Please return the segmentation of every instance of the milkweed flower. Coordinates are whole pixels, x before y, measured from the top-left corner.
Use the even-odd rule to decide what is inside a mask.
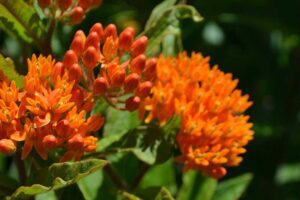
[[[186,53],[182,53],[176,58],[165,57],[161,56],[158,60],[156,75],[157,77],[152,90],[152,96],[147,98],[139,110],[142,117],[147,112],[146,122],[157,119],[162,125],[175,114],[181,117],[182,121],[181,128],[176,137],[177,143],[182,154],[176,160],[184,164],[184,170],[193,169],[201,170],[204,174],[216,178],[222,178],[226,173],[225,167],[232,166],[237,166],[242,160],[241,154],[246,152],[245,146],[253,138],[252,124],[248,122],[249,117],[242,113],[253,103],[248,101],[248,95],[243,96],[241,91],[236,88],[238,81],[233,79],[231,74],[226,74],[219,70],[217,66],[211,68],[209,64],[209,58],[205,58],[199,53],[194,53],[189,58]]]

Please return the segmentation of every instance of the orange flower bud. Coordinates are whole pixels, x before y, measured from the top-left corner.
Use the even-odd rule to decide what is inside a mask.
[[[96,79],[93,84],[94,93],[97,95],[101,95],[105,93],[107,91],[108,85],[106,79],[102,77],[100,77]]]
[[[153,80],[155,78],[156,74],[157,59],[156,58],[152,58],[148,60],[146,64],[146,66],[143,72],[144,77],[148,80]]]
[[[71,45],[70,49],[73,50],[78,57],[81,56],[82,53],[84,49],[84,45],[85,43],[84,39],[80,36],[75,36],[71,44]]]
[[[128,98],[125,103],[125,106],[126,110],[130,111],[131,112],[135,110],[139,107],[141,100],[138,96],[133,96],[129,98]]]
[[[64,67],[69,68],[73,65],[73,64],[78,62],[78,58],[73,50],[68,50],[64,56],[63,63]]]
[[[70,129],[69,128],[69,121],[67,120],[61,120],[57,125],[55,130],[56,130],[58,136],[62,137],[64,138],[69,136]]]
[[[144,53],[146,49],[148,41],[148,38],[145,36],[143,36],[141,37],[135,41],[133,43],[131,47],[131,56],[134,57],[138,56],[140,54]]]
[[[103,0],[93,0],[93,6],[100,6],[102,4]]]
[[[125,69],[121,67],[117,67],[110,77],[111,85],[113,87],[121,87],[123,84],[125,79],[126,73]]]
[[[130,48],[133,42],[134,38],[134,31],[131,27],[127,28],[120,34],[119,39],[119,49],[122,51],[128,51]]]
[[[82,71],[81,67],[78,63],[74,63],[70,68],[69,70],[69,74],[70,80],[80,81],[82,77]]]
[[[70,19],[72,24],[79,24],[84,18],[84,11],[82,7],[78,6],[74,8],[73,8],[72,12],[71,10]]]
[[[44,8],[48,7],[51,3],[51,0],[38,0],[38,3],[40,7],[44,9]]]
[[[98,131],[101,127],[103,125],[104,121],[103,117],[102,117],[99,115],[94,115],[90,117],[89,117],[86,123],[87,125],[87,130],[90,131],[94,131],[92,132]]]
[[[78,5],[79,6],[83,8],[85,10],[89,9],[93,3],[93,0],[79,0]]]
[[[83,137],[79,134],[74,135],[71,139],[68,140],[68,144],[70,148],[75,149],[80,149],[82,148],[84,144],[84,141]]]
[[[211,170],[208,174],[214,178],[217,179],[221,178],[226,175],[227,171],[224,167],[217,167],[219,168],[215,168]]]
[[[142,54],[138,56],[133,59],[130,64],[130,68],[131,72],[137,73],[140,74],[143,70],[145,68],[146,62],[146,58],[144,54]]]
[[[86,49],[91,46],[95,47],[97,50],[100,46],[100,40],[97,32],[90,32],[88,36],[87,37],[85,44],[85,49]]]
[[[150,81],[146,81],[144,82],[139,84],[138,88],[137,89],[135,94],[140,97],[143,98],[147,97],[150,93],[151,92],[152,84]]]
[[[16,151],[16,147],[13,141],[9,139],[1,139],[0,142],[0,153],[4,154],[9,155],[15,152]]]
[[[99,54],[96,49],[95,47],[91,46],[87,48],[83,55],[83,62],[85,66],[89,69],[93,69],[97,64],[99,59]]]
[[[97,33],[100,40],[103,39],[104,35],[103,27],[101,23],[95,23],[90,30],[90,32],[88,33],[95,32]]]
[[[110,36],[114,37],[112,38],[115,39],[117,38],[117,29],[115,25],[114,24],[110,24],[105,28],[104,32],[104,36],[105,40]]]
[[[86,36],[84,32],[81,30],[77,30],[75,34],[74,38],[79,36],[82,37],[83,40],[85,40]]]
[[[124,87],[126,92],[133,92],[137,87],[139,83],[140,78],[138,74],[137,73],[133,73],[129,75],[125,78]]]
[[[64,72],[64,67],[62,62],[57,62],[54,66],[52,71],[52,75],[51,73],[52,80],[56,81],[58,76],[62,77]]]
[[[42,142],[45,148],[49,150],[56,148],[58,145],[58,139],[53,135],[48,135],[44,137]]]
[[[83,89],[82,89],[78,86],[74,86],[71,93],[72,95],[72,99],[71,97],[70,101],[75,103],[77,105],[81,105],[84,100],[85,96]]]
[[[68,9],[72,4],[72,1],[74,0],[57,0],[58,7],[63,11]]]

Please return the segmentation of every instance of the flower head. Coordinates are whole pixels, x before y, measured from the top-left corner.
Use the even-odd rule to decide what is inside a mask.
[[[166,58],[161,56],[158,60],[157,72],[156,73],[157,78],[152,89],[152,98],[148,97],[140,111],[141,116],[147,113],[146,123],[157,118],[162,125],[175,114],[180,116],[182,120],[181,128],[176,138],[181,154],[176,161],[183,162],[185,170],[192,169],[199,169],[205,174],[216,178],[220,178],[226,174],[225,166],[237,166],[243,160],[239,155],[246,152],[244,147],[252,138],[253,133],[251,130],[252,124],[248,122],[249,117],[242,114],[252,103],[248,101],[248,95],[242,96],[241,91],[236,88],[238,80],[233,80],[231,74],[226,74],[219,70],[217,66],[210,68],[209,63],[209,58],[205,58],[200,54],[193,54],[190,58],[184,52],[176,58]]]

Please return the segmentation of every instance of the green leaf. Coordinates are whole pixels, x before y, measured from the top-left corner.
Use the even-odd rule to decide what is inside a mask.
[[[142,200],[142,199],[138,197],[133,194],[131,194],[125,191],[120,191],[118,194],[119,198],[123,200]]]
[[[166,11],[175,4],[177,0],[164,0],[153,9],[151,14],[149,18],[146,23],[145,28],[145,30],[147,30],[156,24],[159,19],[165,11]]]
[[[2,29],[8,33],[17,37],[28,43],[39,43],[45,35],[45,30],[41,21],[36,11],[33,6],[31,6],[22,0],[0,0],[0,29]]]
[[[300,181],[300,163],[294,163],[292,164],[284,164],[279,166],[276,173],[275,180],[278,185],[283,185],[289,183],[297,182]]]
[[[248,173],[237,177],[224,181],[219,184],[213,197],[212,200],[228,200],[239,199],[245,191],[247,188],[253,177],[252,174]]]
[[[25,199],[31,196],[57,189],[62,188],[77,182],[82,178],[104,167],[108,162],[104,160],[94,159],[88,159],[90,160],[85,160],[77,162],[56,163],[52,165],[48,168],[48,172],[43,184],[34,184],[30,186],[21,186],[9,197],[6,198],[8,199],[16,200],[21,199]]]
[[[0,172],[0,194],[7,195],[11,194],[19,185],[17,181],[9,176],[8,174],[4,172]]]
[[[10,58],[5,58],[1,53],[0,55],[0,69],[4,74],[10,81],[14,80],[18,88],[23,88],[24,76],[18,74],[16,71],[14,63]]]
[[[98,190],[101,185],[103,182],[103,175],[102,171],[98,171],[94,173],[89,175],[89,176],[83,178],[77,182],[79,188],[83,195],[85,199],[86,200],[96,200],[97,198]]]
[[[208,200],[212,199],[212,197],[215,191],[217,184],[217,180],[216,180],[212,178],[201,176],[199,171],[192,171],[190,170],[183,175],[183,184],[179,191],[178,200],[193,200],[195,199]]]
[[[169,191],[164,187],[151,187],[139,191],[138,194],[139,194],[138,196],[142,198],[144,200],[174,200],[174,199]]]
[[[195,22],[199,22],[203,19],[198,12],[194,7],[186,5],[176,5],[172,6],[168,9],[161,15],[159,19],[153,20],[150,25],[146,27],[144,34],[148,36],[149,40],[146,52],[148,56],[155,54],[156,50],[160,48],[160,44],[161,44],[167,35],[173,35],[178,39],[181,37],[180,22],[185,19],[191,19]],[[180,46],[181,42],[173,42],[174,47],[174,49],[180,48]]]

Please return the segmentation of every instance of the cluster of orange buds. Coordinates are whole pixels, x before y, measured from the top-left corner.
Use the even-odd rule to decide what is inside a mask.
[[[176,160],[184,164],[184,170],[193,169],[201,170],[204,174],[216,178],[222,178],[226,173],[225,167],[230,166],[237,166],[242,160],[241,154],[246,153],[245,145],[253,138],[252,124],[248,122],[249,117],[242,114],[253,103],[248,101],[248,95],[242,96],[241,91],[236,88],[238,81],[232,79],[232,74],[226,74],[219,70],[217,66],[210,68],[209,63],[209,58],[205,58],[200,54],[193,54],[190,58],[184,52],[176,58],[166,58],[161,56],[158,60],[157,67],[157,77],[152,90],[152,96],[147,98],[144,102],[144,105],[140,107],[140,116],[147,114],[146,123],[157,118],[162,125],[175,114],[181,117],[182,121],[181,128],[176,138],[181,154]]]
[[[103,97],[109,104],[118,109],[132,111],[136,110],[139,106],[141,101],[147,97],[150,93],[155,75],[157,61],[156,58],[147,59],[144,53],[146,49],[148,40],[144,35],[136,39],[134,37],[135,34],[133,29],[129,27],[122,31],[118,37],[116,25],[111,24],[104,28],[100,23],[95,23],[88,33],[87,37],[84,32],[80,30],[77,31],[71,44],[70,49],[67,51],[61,64],[61,69],[69,68],[70,72],[70,77],[74,80],[80,82],[88,91],[92,91],[95,97]]]
[[[33,147],[42,159],[47,159],[50,151],[58,148],[63,150],[64,154],[60,160],[63,161],[74,159],[78,160],[86,152],[95,151],[97,138],[90,134],[99,130],[103,123],[103,118],[98,115],[88,115],[92,108],[93,104],[92,94],[86,91],[71,78],[69,69],[58,72],[60,63],[56,63],[50,56],[46,57],[33,55],[31,60],[28,60],[28,74],[25,76],[23,92],[18,90],[14,82],[9,86],[7,81],[2,81],[0,91],[0,106],[1,112],[0,117],[1,129],[0,152],[7,154],[14,152],[16,148],[15,143],[24,141],[22,153],[22,159],[26,159]]]
[[[81,23],[85,16],[85,13],[92,9],[93,8],[100,6],[102,4],[102,0],[38,0],[38,4],[42,9],[44,13],[46,16],[50,16],[64,22],[71,24],[77,24]]]

